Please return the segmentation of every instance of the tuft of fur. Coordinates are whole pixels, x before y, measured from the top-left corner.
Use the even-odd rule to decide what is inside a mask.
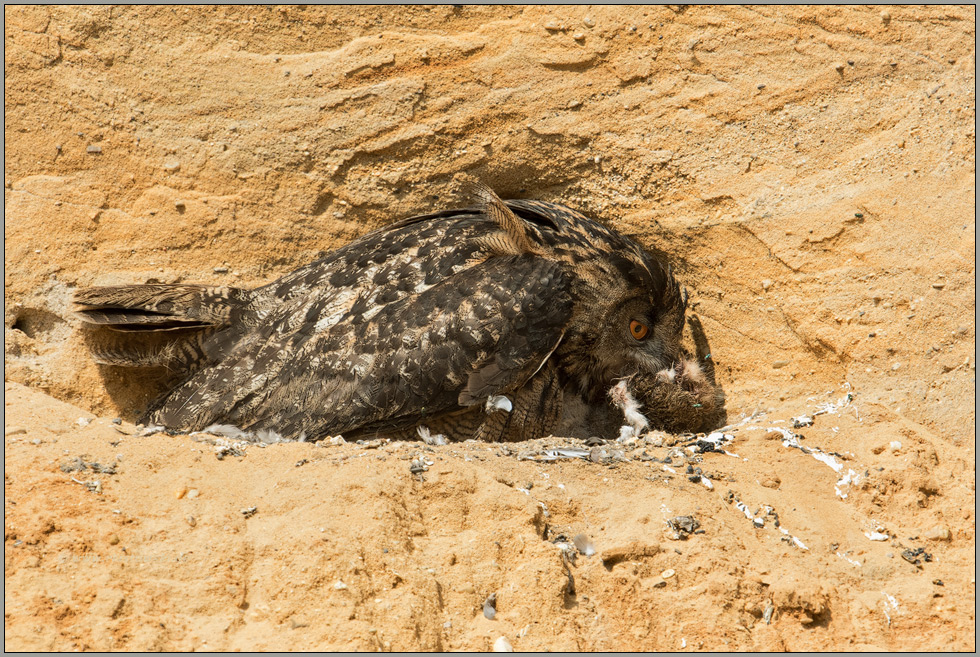
[[[609,395],[615,406],[622,411],[627,424],[621,427],[619,439],[621,441],[640,435],[649,425],[649,421],[640,411],[641,405],[634,397],[630,390],[626,379],[618,381],[609,391]]]
[[[671,432],[707,432],[721,425],[725,417],[723,390],[709,379],[699,364],[692,360],[682,359],[671,368],[657,373],[656,377],[637,377],[631,382],[636,397],[642,400],[647,417],[651,418],[653,428]]]

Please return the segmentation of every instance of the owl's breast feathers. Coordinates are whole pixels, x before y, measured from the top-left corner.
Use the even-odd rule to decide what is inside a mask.
[[[546,367],[576,315],[592,310],[581,307],[583,290],[608,302],[636,287],[667,298],[677,290],[672,276],[635,243],[563,206],[533,201],[502,202],[489,192],[483,206],[411,218],[374,232],[263,287],[251,291],[235,290],[216,319],[204,311],[163,321],[156,310],[142,313],[148,323],[197,322],[205,314],[211,323],[196,348],[201,357],[186,380],[154,403],[144,419],[175,429],[194,430],[219,422],[251,430],[269,429],[287,438],[317,439],[335,433],[406,428],[440,415],[463,412],[484,403],[492,395],[516,395],[539,371],[554,376],[554,367]],[[79,294],[87,322],[99,313],[118,312],[119,303],[99,305],[98,287]],[[537,383],[535,388],[552,390],[554,385]],[[236,312],[243,320],[230,321]]]

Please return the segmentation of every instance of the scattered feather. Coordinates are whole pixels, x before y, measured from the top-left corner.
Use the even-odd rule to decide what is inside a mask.
[[[423,425],[419,425],[416,430],[418,435],[423,441],[425,443],[429,445],[447,445],[449,440],[442,434],[432,434],[429,428]]]
[[[500,395],[493,395],[488,398],[485,407],[485,411],[488,413],[498,410],[502,410],[505,412],[510,413],[513,409],[513,405],[511,401],[508,397]]]
[[[573,538],[573,542],[577,550],[582,554],[587,557],[594,555],[595,551],[594,545],[591,539],[585,533],[580,533]]]

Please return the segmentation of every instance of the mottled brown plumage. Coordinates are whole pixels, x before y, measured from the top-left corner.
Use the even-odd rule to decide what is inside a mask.
[[[650,256],[636,243],[566,207],[537,201],[501,201],[489,188],[475,186],[481,206],[410,218],[372,233],[255,291],[181,284],[79,289],[75,297],[78,317],[101,330],[91,340],[96,361],[117,365],[161,365],[186,374],[183,381],[151,405],[143,420],[178,430],[198,430],[215,423],[235,425],[247,431],[272,431],[286,438],[314,440],[330,435],[404,434],[424,425],[453,439],[514,440],[543,436],[558,429],[588,432],[617,421],[606,392],[617,380],[627,376],[652,425],[678,430],[709,429],[722,415],[720,390],[680,351],[686,298],[667,266]],[[572,407],[584,425],[569,427]]]

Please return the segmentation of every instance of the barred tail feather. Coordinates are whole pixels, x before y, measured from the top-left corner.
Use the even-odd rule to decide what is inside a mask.
[[[85,332],[85,340],[95,362],[100,364],[129,367],[162,367],[176,373],[190,373],[209,361],[203,346],[219,329],[212,327],[179,331],[175,330],[146,332],[129,331],[125,332],[109,331],[102,326]]]
[[[251,318],[251,292],[235,288],[192,285],[134,285],[129,286],[95,287],[79,289],[74,295],[75,315],[89,326],[85,339],[95,361],[102,364],[132,367],[163,367],[175,372],[189,374],[210,361],[204,347],[212,337],[226,331],[234,324],[247,324]]]
[[[235,288],[192,285],[133,285],[129,286],[95,287],[78,289],[74,295],[75,315],[84,322],[104,326],[121,331],[158,331],[228,325],[235,311],[245,309],[252,295],[249,291]]]

